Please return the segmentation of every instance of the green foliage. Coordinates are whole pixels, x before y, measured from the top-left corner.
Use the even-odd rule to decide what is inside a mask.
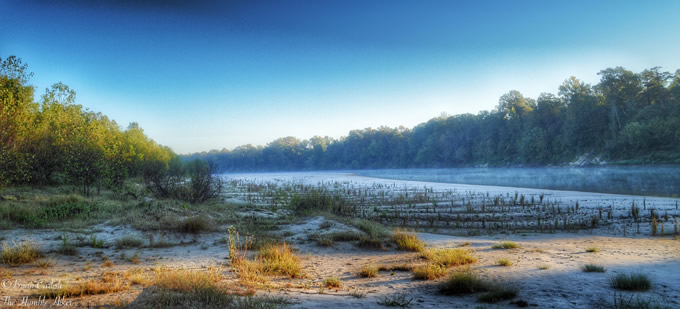
[[[26,227],[31,228],[39,228],[52,224],[69,220],[87,218],[91,214],[97,210],[97,205],[89,201],[78,195],[57,195],[49,197],[47,201],[42,201],[35,203],[21,203],[15,206],[10,205],[11,211],[8,212],[8,217],[13,221],[22,224]]]
[[[214,165],[198,159],[182,165],[176,157],[171,160],[169,165],[165,165],[159,162],[146,166],[144,170],[144,180],[148,190],[152,192],[157,198],[172,198],[192,203],[202,203],[217,198],[222,190],[223,183],[220,177],[213,176],[214,170]],[[188,175],[188,181],[185,180]]]
[[[93,187],[120,187],[124,179],[130,176],[140,176],[144,166],[158,164],[166,166],[175,155],[170,149],[157,144],[144,135],[143,131],[134,122],[127,130],[122,131],[118,124],[99,113],[92,112],[75,103],[77,94],[66,85],[60,82],[47,89],[39,102],[34,101],[33,87],[26,84],[32,75],[19,57],[11,56],[4,60],[0,59],[0,185],[43,184],[57,184],[68,183],[80,187],[84,195],[89,196]]]
[[[461,295],[489,291],[492,286],[487,282],[483,280],[475,273],[468,271],[455,271],[439,287],[439,293],[446,295]]]
[[[594,264],[587,264],[581,267],[584,272],[597,272],[602,273],[606,271],[606,270],[603,266]]]
[[[610,279],[610,283],[613,288],[621,290],[634,291],[645,291],[651,288],[651,282],[648,277],[644,274],[638,273],[628,274],[619,274],[614,276]]]
[[[264,147],[242,146],[235,149],[193,155],[189,158],[201,158],[216,162],[218,171],[276,169],[291,170],[308,169],[436,167],[468,166],[482,164],[505,166],[509,164],[536,165],[569,162],[582,155],[598,155],[608,160],[620,161],[636,159],[646,162],[679,163],[680,156],[680,69],[674,75],[655,68],[636,73],[617,67],[600,71],[601,81],[595,85],[590,85],[572,76],[560,85],[558,94],[541,94],[535,101],[513,90],[501,96],[497,107],[491,111],[483,111],[475,115],[468,114],[451,116],[444,114],[411,129],[382,127],[353,130],[345,137],[338,139],[317,136],[309,140],[301,140],[291,137],[278,139]]]
[[[312,215],[312,214],[328,212],[340,215],[348,215],[352,210],[352,205],[341,195],[332,193],[322,189],[313,189],[305,194],[297,194],[293,196],[289,204],[290,209],[298,215]]]

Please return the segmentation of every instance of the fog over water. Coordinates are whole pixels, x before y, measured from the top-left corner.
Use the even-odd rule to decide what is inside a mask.
[[[680,167],[676,166],[654,167],[623,166],[621,167],[585,167],[515,168],[456,168],[434,169],[394,169],[364,170],[354,171],[357,175],[392,179],[452,183],[519,187],[609,193],[639,195],[676,197],[680,196]]]

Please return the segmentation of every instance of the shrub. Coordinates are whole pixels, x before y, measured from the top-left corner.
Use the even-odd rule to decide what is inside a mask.
[[[309,215],[317,213],[329,212],[340,215],[346,215],[351,213],[353,207],[350,202],[340,195],[331,193],[325,190],[315,189],[307,194],[297,194],[293,196],[289,204],[291,210],[298,215]]]
[[[221,178],[213,175],[215,171],[214,165],[197,159],[182,166],[179,161],[171,161],[170,169],[160,162],[146,166],[144,170],[144,179],[147,189],[157,198],[173,198],[192,203],[202,203],[218,197],[222,190],[223,184]],[[186,176],[190,177],[188,181],[184,180]]]
[[[0,255],[0,259],[2,263],[13,267],[34,262],[35,261],[42,256],[36,244],[28,241],[24,241],[20,243],[13,243],[13,245],[8,244],[7,242],[3,242],[2,246],[2,250]]]
[[[397,248],[400,250],[412,251],[419,252],[423,251],[425,247],[425,243],[416,236],[415,234],[406,232],[397,232],[394,236],[394,240],[397,244]]]
[[[610,283],[613,288],[621,290],[634,291],[643,291],[648,290],[651,286],[651,282],[647,276],[643,274],[639,273],[629,274],[630,275],[623,274],[619,274],[615,276],[610,279]]]
[[[492,246],[492,249],[512,249],[519,248],[519,245],[514,242],[508,241],[497,244],[496,244]]]
[[[587,272],[597,272],[602,273],[606,271],[606,269],[602,266],[594,264],[587,264],[581,267],[582,271]]]
[[[586,251],[586,252],[593,253],[599,252],[599,249],[596,247],[589,247],[591,248],[587,248]]]

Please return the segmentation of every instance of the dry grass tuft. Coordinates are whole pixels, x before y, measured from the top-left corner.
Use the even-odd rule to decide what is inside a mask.
[[[432,263],[416,267],[412,270],[413,278],[419,280],[434,280],[442,277],[446,275],[446,267],[438,264]]]
[[[520,247],[517,243],[510,241],[506,241],[499,244],[496,244],[492,246],[492,249],[515,249]]]
[[[44,289],[39,292],[39,295],[47,298],[64,297],[78,297],[88,295],[108,294],[123,291],[129,289],[129,284],[124,282],[120,274],[121,273],[111,272],[102,273],[99,279],[91,279],[73,286],[69,286],[56,289]]]
[[[511,266],[514,264],[509,259],[505,258],[501,258],[496,261],[496,265],[501,266]]]
[[[459,266],[476,263],[477,262],[477,258],[473,256],[471,251],[463,249],[457,248],[448,248],[444,249],[429,249],[422,252],[420,255],[431,263],[444,266],[444,267]]]
[[[13,243],[11,246],[8,242],[3,242],[1,251],[0,255],[0,259],[2,263],[13,267],[19,266],[25,264],[31,263],[35,261],[42,256],[41,252],[40,252],[38,247],[34,242],[24,241],[20,243]]]
[[[396,243],[399,250],[422,252],[425,248],[425,243],[417,237],[414,233],[404,232],[396,232],[394,235],[394,240]]]
[[[323,280],[323,286],[327,287],[328,288],[338,288],[342,287],[342,283],[340,279],[334,277],[330,277]]]
[[[276,274],[285,275],[291,278],[299,278],[303,276],[302,268],[300,264],[300,260],[293,252],[290,247],[284,242],[280,245],[272,245],[266,246],[260,250],[259,256],[264,264],[264,271],[268,274]]]
[[[377,277],[378,273],[378,268],[372,265],[369,264],[365,265],[359,270],[358,275],[358,276],[362,277],[367,278]]]

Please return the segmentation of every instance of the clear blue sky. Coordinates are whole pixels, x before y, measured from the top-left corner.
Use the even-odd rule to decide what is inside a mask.
[[[680,1],[346,1],[288,1],[74,0],[68,1],[0,0],[0,57],[20,55],[36,75],[32,80],[40,95],[50,84],[61,81],[77,90],[77,102],[94,111],[104,113],[124,127],[136,120],[153,139],[182,153],[235,147],[244,144],[263,145],[278,137],[295,136],[304,140],[315,135],[341,137],[353,129],[385,125],[411,127],[445,112],[449,114],[472,113],[493,108],[502,94],[515,89],[534,99],[542,92],[556,93],[558,85],[571,75],[596,84],[599,70],[620,65],[637,72],[657,65],[670,72],[680,68]]]

